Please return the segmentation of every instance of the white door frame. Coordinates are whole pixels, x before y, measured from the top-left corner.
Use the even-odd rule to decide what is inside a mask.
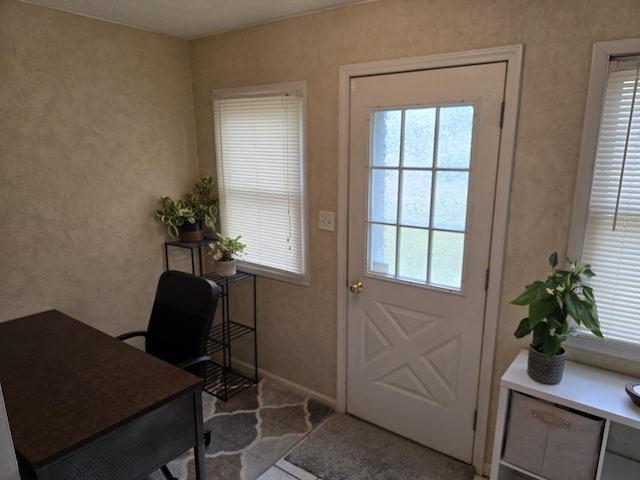
[[[348,230],[349,145],[350,135],[349,123],[350,111],[350,78],[363,76],[506,61],[507,65],[503,126],[500,144],[490,258],[490,270],[484,319],[485,326],[483,334],[478,396],[476,433],[474,443],[472,464],[478,474],[483,473],[490,403],[496,335],[500,301],[503,261],[506,239],[510,186],[515,147],[523,55],[523,44],[455,53],[341,66],[339,72],[339,114],[338,125],[339,131],[337,237],[337,367],[336,408],[343,413],[346,409],[347,387],[347,354],[348,280],[347,276]]]

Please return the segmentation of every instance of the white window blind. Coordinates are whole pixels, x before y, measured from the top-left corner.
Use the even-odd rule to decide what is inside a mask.
[[[247,247],[242,258],[243,262],[272,272],[292,275],[292,279],[302,279],[305,275],[303,168],[303,100],[301,91],[280,92],[249,97],[245,91],[240,97],[226,96],[213,99],[213,105],[220,212],[220,229],[223,234],[234,237],[240,234]]]
[[[603,105],[590,198],[583,245],[582,262],[591,264],[596,276],[589,280],[594,289],[603,333],[606,341],[640,345],[640,235],[640,57],[611,60]]]

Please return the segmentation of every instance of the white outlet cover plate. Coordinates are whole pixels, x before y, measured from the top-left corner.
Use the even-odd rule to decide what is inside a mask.
[[[319,223],[319,229],[333,232],[335,229],[335,213],[326,211],[319,211],[319,217],[318,215]]]

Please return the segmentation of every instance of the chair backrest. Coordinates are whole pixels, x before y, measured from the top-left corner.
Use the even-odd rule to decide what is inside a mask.
[[[164,271],[159,279],[152,311],[148,326],[145,347],[146,352],[170,363],[175,364],[206,354],[207,342],[218,301],[219,289],[216,283],[207,279],[178,271]],[[204,377],[205,365],[199,364],[186,369],[192,373]]]

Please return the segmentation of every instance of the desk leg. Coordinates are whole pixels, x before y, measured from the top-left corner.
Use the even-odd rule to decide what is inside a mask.
[[[202,442],[194,447],[195,472],[196,480],[206,480],[206,473],[204,463],[204,442]]]
[[[204,462],[205,447],[203,425],[202,402],[202,389],[194,394],[194,400],[196,429],[196,442],[194,446],[194,454],[195,472],[196,480],[206,480],[206,474]]]

